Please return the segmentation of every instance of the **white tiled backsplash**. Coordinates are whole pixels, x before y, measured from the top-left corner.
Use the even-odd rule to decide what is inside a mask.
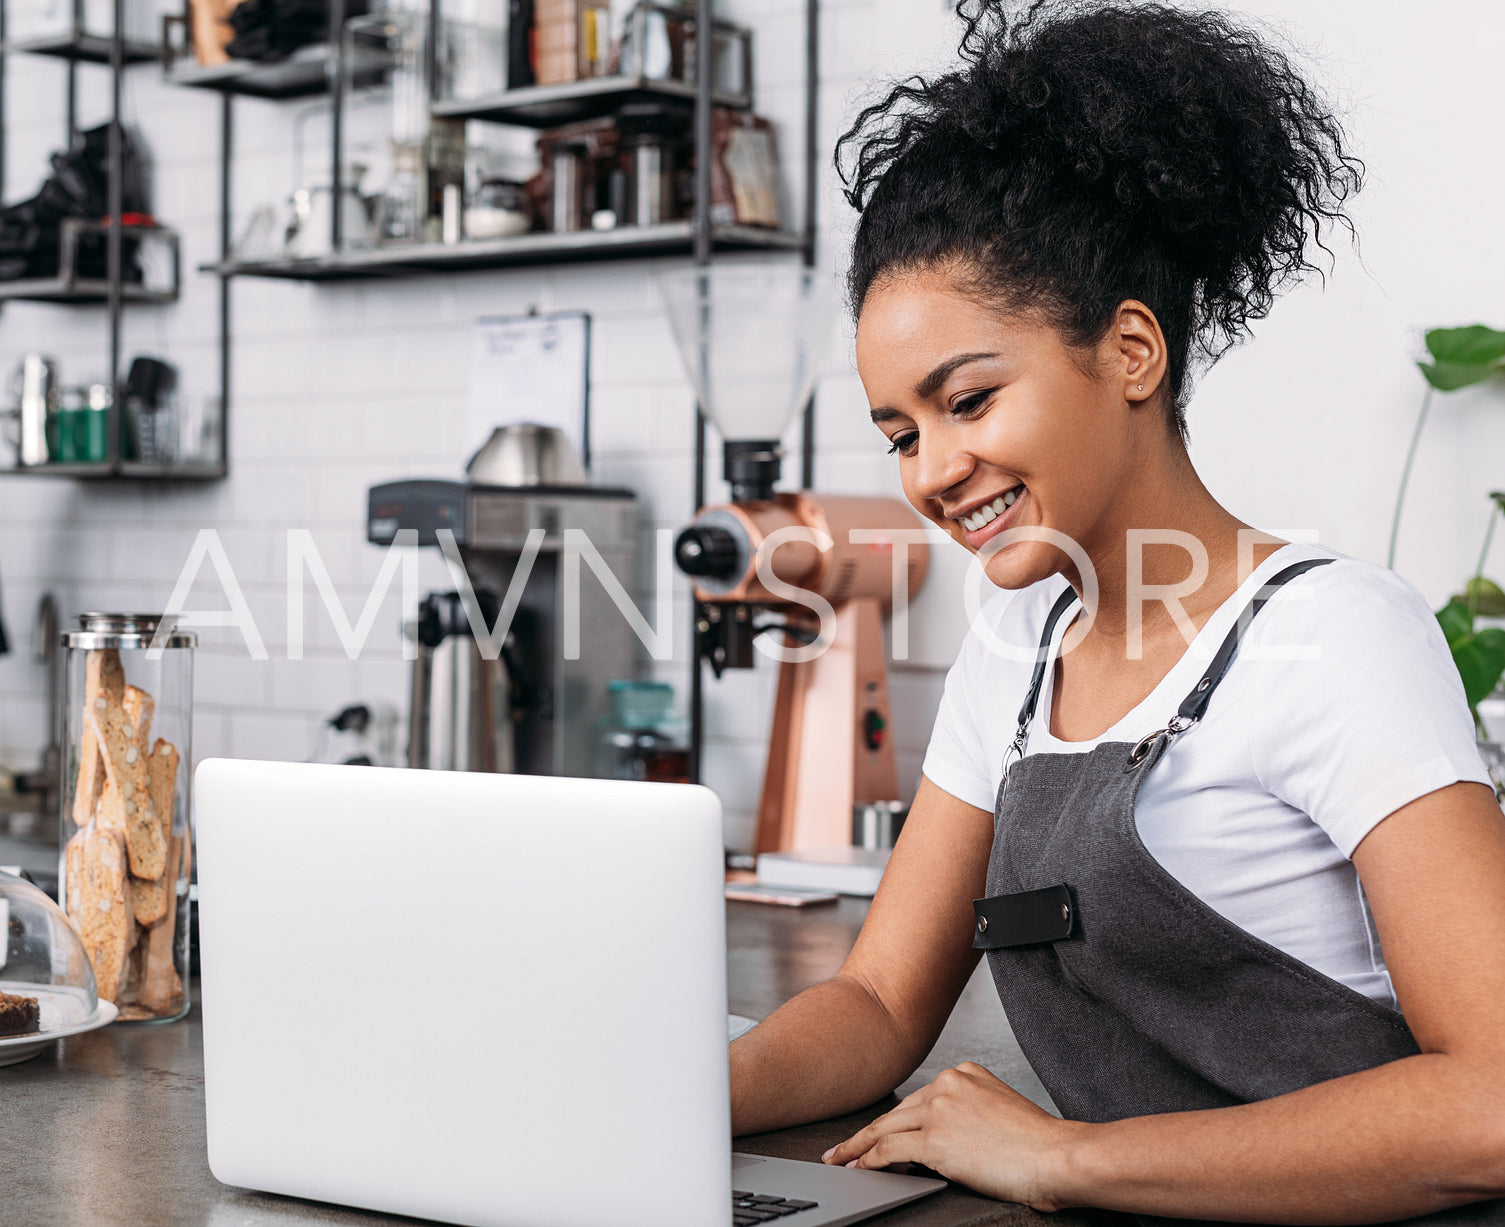
[[[0,585],[16,653],[0,660],[0,762],[30,768],[46,739],[42,672],[25,654],[31,613],[42,591],[55,590],[66,611],[161,607],[198,528],[218,529],[274,660],[251,663],[233,633],[207,631],[198,666],[196,753],[302,758],[313,750],[318,720],[355,697],[406,705],[396,604],[384,609],[367,653],[350,663],[319,604],[311,602],[307,659],[286,661],[283,597],[287,529],[311,530],[350,617],[363,606],[381,554],[363,539],[364,490],[377,480],[460,471],[470,325],[480,315],[581,308],[593,313],[595,438],[599,478],[635,487],[645,500],[644,532],[681,523],[691,512],[692,399],[658,303],[655,263],[628,262],[322,287],[246,279],[233,284],[234,377],[230,480],[206,487],[153,488],[0,477]],[[1291,292],[1256,327],[1258,343],[1234,351],[1200,381],[1190,415],[1193,458],[1209,487],[1242,519],[1280,531],[1316,531],[1322,541],[1360,558],[1383,559],[1394,491],[1422,389],[1413,365],[1423,327],[1500,319],[1498,262],[1480,256],[1480,236],[1496,235],[1505,167],[1477,156],[1474,116],[1498,109],[1497,37],[1458,42],[1448,22],[1424,26],[1360,0],[1242,0],[1226,8],[1288,26],[1298,44],[1321,49],[1316,69],[1340,99],[1363,99],[1344,114],[1371,176],[1357,209],[1364,260],[1338,237],[1332,275]],[[1436,607],[1472,570],[1505,439],[1495,386],[1457,392],[1432,416],[1413,470],[1398,565]],[[884,79],[927,68],[948,49],[947,0],[822,0],[820,260],[834,270],[852,225],[827,163],[837,134]],[[125,109],[152,151],[158,213],[183,233],[186,270],[217,256],[218,98],[162,85],[150,64],[129,72]],[[946,548],[912,615],[913,660],[894,675],[895,731],[903,780],[914,781],[947,664],[964,632],[957,549]],[[768,667],[707,684],[707,777],[728,803],[730,842],[749,842],[774,676]],[[817,485],[832,492],[895,491],[895,466],[872,427],[846,351],[838,350],[819,385]],[[756,28],[758,108],[779,123],[782,156],[797,200],[804,0],[727,0],[721,11]],[[316,142],[322,125],[309,103],[236,103],[236,228],[257,204],[280,201],[296,184],[295,132]],[[62,137],[64,75],[62,65],[18,54],[7,61],[6,199],[28,196]],[[159,353],[182,367],[188,389],[214,390],[217,283],[190,271],[179,304],[129,313],[124,354]],[[69,383],[103,378],[106,337],[103,312],[9,303],[0,314],[0,378],[27,349],[57,356]],[[107,114],[108,75],[82,66],[79,117],[86,127]],[[1498,31],[1499,7],[1468,0],[1471,22]],[[682,657],[654,670],[683,688],[689,663]],[[224,608],[223,593],[205,579],[201,608]],[[431,557],[424,586],[448,585]],[[1502,571],[1499,533],[1488,571]],[[710,494],[723,495],[714,458]]]
[[[151,487],[0,478],[0,596],[14,651],[0,660],[0,764],[30,769],[46,739],[44,673],[28,656],[31,615],[42,592],[55,592],[68,623],[82,609],[161,609],[201,528],[217,529],[272,658],[254,662],[236,631],[203,630],[197,661],[195,754],[300,759],[313,753],[319,721],[355,699],[407,708],[407,666],[399,656],[400,613],[395,587],[359,660],[347,660],[325,610],[309,584],[307,651],[299,662],[285,659],[286,530],[309,528],[350,618],[364,606],[383,553],[364,539],[365,492],[372,483],[406,476],[458,476],[472,441],[463,434],[472,320],[482,315],[581,308],[593,316],[592,400],[595,477],[635,488],[644,502],[644,554],[651,559],[654,528],[683,524],[692,511],[693,398],[657,297],[661,262],[622,262],[323,286],[243,278],[232,289],[233,380],[229,480],[205,486]],[[216,282],[193,269],[217,256],[217,97],[164,86],[149,65],[128,75],[126,116],[142,130],[153,159],[156,212],[183,234],[185,281],[178,304],[129,312],[123,354],[156,353],[182,366],[187,389],[215,390]],[[750,845],[776,673],[766,661],[759,669],[707,682],[706,780],[722,794],[732,846]],[[819,484],[827,490],[859,492],[896,486],[846,351],[833,353],[820,389]],[[0,374],[31,348],[56,356],[66,383],[103,378],[107,337],[103,311],[10,303],[0,318]],[[29,195],[60,138],[64,77],[51,62],[13,56],[10,62],[7,199]],[[307,105],[238,100],[234,173],[237,228],[256,204],[279,200],[295,185],[291,137]],[[801,3],[779,0],[739,14],[760,29],[760,108],[779,120],[788,173],[798,177]],[[895,733],[902,777],[912,789],[942,683],[938,667],[911,666],[895,677]],[[822,142],[828,150],[860,69],[832,43],[874,6],[869,2],[827,4]],[[80,115],[85,126],[106,115],[105,73],[83,67]],[[678,656],[652,668],[685,695],[689,676],[687,627],[677,635]],[[225,609],[228,602],[206,563],[189,608]],[[424,561],[423,590],[450,586],[435,553]],[[718,447],[712,446],[709,496],[722,498]],[[827,182],[822,207],[846,210]],[[823,259],[837,242],[822,235]]]

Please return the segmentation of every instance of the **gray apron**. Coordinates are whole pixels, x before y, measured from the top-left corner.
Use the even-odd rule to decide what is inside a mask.
[[[1184,731],[1199,721],[1232,661],[1242,634],[1268,598],[1286,582],[1332,558],[1299,561],[1276,574],[1245,608],[1204,674],[1168,725],[1135,745],[1108,742],[1087,752],[1022,755],[1057,623],[1077,597],[1069,588],[1050,612],[997,797],[986,899],[975,901],[975,947],[986,950],[997,990],[1021,1049],[1065,1118],[1093,1122],[1228,1106],[1263,1100],[1420,1052],[1403,1016],[1255,937],[1202,902],[1152,858],[1138,836],[1133,808],[1141,782]],[[1489,1201],[1409,1221],[1432,1224],[1505,1224],[1505,1201]],[[1142,1216],[1144,1223],[1185,1222]]]

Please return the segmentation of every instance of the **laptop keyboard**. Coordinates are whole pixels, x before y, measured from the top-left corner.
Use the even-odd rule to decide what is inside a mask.
[[[755,1224],[774,1221],[794,1215],[801,1211],[818,1207],[818,1203],[806,1200],[782,1198],[774,1195],[732,1190],[733,1227],[751,1227]]]

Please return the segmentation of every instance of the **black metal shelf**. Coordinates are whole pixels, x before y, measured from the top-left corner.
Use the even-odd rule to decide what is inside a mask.
[[[26,301],[66,305],[91,305],[108,303],[109,289],[107,281],[90,279],[70,281],[60,278],[31,278],[0,282],[0,301]],[[175,302],[178,295],[174,292],[148,290],[126,282],[122,287],[122,301],[126,304],[157,305]]]
[[[614,76],[588,79],[561,85],[535,86],[501,92],[472,99],[438,101],[430,105],[431,113],[436,117],[497,122],[527,127],[546,128],[609,115],[625,105],[649,102],[693,108],[697,92],[694,83],[638,77]],[[715,105],[745,110],[752,105],[750,95],[714,94]]]
[[[227,94],[274,100],[294,99],[328,93],[333,54],[329,45],[320,43],[301,48],[285,59],[272,61],[233,60],[219,65],[201,66],[190,61],[177,63],[165,72],[164,78],[169,84]],[[359,85],[375,83],[391,66],[386,57],[358,53],[354,64],[347,67]]]
[[[352,251],[338,256],[284,261],[225,263],[201,266],[200,270],[226,277],[248,276],[306,281],[335,281],[490,269],[587,260],[682,255],[691,253],[694,241],[692,222],[687,220],[646,227],[623,227],[616,230],[526,234],[502,239],[467,241],[452,245],[418,244]],[[721,227],[713,232],[713,246],[720,250],[800,250],[804,241],[801,235],[749,227]]]
[[[87,62],[108,65],[111,61],[111,37],[107,35],[96,35],[81,31],[6,41],[4,52],[45,56],[73,62]],[[124,63],[129,64],[152,62],[159,58],[159,48],[154,44],[125,40],[124,45]]]
[[[73,479],[167,481],[203,481],[223,479],[227,474],[226,464],[201,462],[167,465],[134,461],[115,461],[96,463],[51,463],[35,466],[0,469],[0,476],[51,477]]]
[[[78,81],[80,64],[100,65],[109,71],[110,101],[104,211],[102,218],[62,218],[58,239],[58,274],[0,281],[0,301],[30,301],[62,305],[103,305],[108,321],[109,383],[115,388],[106,429],[110,457],[99,463],[59,463],[1,469],[0,476],[50,477],[79,480],[204,481],[226,477],[226,423],[222,413],[216,457],[166,465],[121,459],[121,385],[122,317],[127,306],[168,304],[178,300],[182,256],[179,236],[170,228],[133,220],[124,206],[122,114],[124,70],[131,65],[159,61],[159,45],[132,40],[122,35],[123,0],[113,0],[114,31],[104,36],[83,31],[76,17],[74,30],[53,36],[13,38],[0,40],[0,81],[3,85],[7,56],[14,54],[49,56],[66,63],[66,147],[71,147],[78,136]],[[81,257],[86,237],[102,241],[105,272]],[[0,88],[0,149],[3,145],[7,115],[4,90]],[[220,405],[224,405],[228,367],[222,362]],[[6,0],[0,0],[0,31],[4,30]],[[3,165],[0,165],[0,195],[3,199]],[[94,276],[79,275],[84,267]]]

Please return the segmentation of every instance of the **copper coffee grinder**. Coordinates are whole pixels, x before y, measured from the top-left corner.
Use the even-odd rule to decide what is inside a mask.
[[[718,678],[726,668],[753,668],[758,635],[778,634],[784,647],[759,809],[756,852],[829,849],[852,845],[854,805],[898,799],[882,617],[898,592],[913,597],[928,568],[928,547],[906,537],[921,524],[907,503],[892,498],[775,491],[781,468],[783,433],[810,396],[818,364],[834,321],[834,296],[822,274],[800,266],[720,265],[667,275],[664,282],[671,322],[704,412],[724,438],[724,475],[731,488],[731,502],[703,508],[675,542],[676,563],[696,584],[698,669],[707,661]]]

